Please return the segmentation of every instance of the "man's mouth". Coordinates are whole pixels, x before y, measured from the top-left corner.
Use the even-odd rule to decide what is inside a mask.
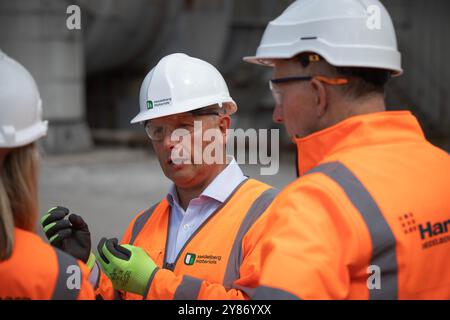
[[[169,157],[166,162],[169,166],[175,168],[180,167],[186,164],[188,164],[188,159],[178,158],[174,159],[170,157]]]

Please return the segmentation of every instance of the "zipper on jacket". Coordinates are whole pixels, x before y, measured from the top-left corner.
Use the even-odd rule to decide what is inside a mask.
[[[169,270],[174,271],[175,263],[169,263],[166,261],[167,257],[168,244],[170,228],[171,211],[171,207],[169,207],[168,221],[166,235],[166,241],[165,245],[163,261],[163,265],[162,265],[164,269],[168,269]]]
[[[169,263],[165,262],[164,265],[164,267],[162,268],[167,269],[171,271],[174,271],[175,264],[173,263]]]
[[[177,263],[181,255],[185,249],[191,241],[204,226],[219,212],[220,212],[223,207],[231,200],[234,195],[249,179],[247,178],[242,181],[233,191],[223,203],[204,221],[188,239],[183,246],[177,255],[175,260],[172,264],[168,263],[164,260],[164,266],[168,265],[173,267],[172,271],[174,270]],[[169,221],[169,227],[170,225],[170,219]],[[168,235],[167,233],[167,238],[166,240],[168,239]],[[167,242],[166,241],[166,246],[167,246]]]

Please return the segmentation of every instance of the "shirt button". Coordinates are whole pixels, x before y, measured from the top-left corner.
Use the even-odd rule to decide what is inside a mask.
[[[190,227],[188,226],[190,225],[186,224],[184,226],[183,224],[183,229],[186,230]]]

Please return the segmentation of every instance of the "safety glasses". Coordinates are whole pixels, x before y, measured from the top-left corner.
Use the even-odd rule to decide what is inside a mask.
[[[149,138],[153,141],[162,141],[167,134],[172,134],[177,129],[177,137],[181,137],[194,134],[196,117],[213,115],[220,116],[219,112],[195,112],[192,117],[187,118],[180,121],[180,124],[175,127],[166,125],[167,126],[157,126],[151,123],[151,121],[147,121],[145,124],[145,130]]]
[[[332,85],[343,85],[348,83],[348,79],[344,78],[330,78],[323,76],[298,76],[294,77],[288,77],[272,79],[269,82],[269,87],[275,100],[277,104],[281,103],[281,97],[282,97],[281,93],[277,87],[278,85],[291,82],[302,81],[309,81],[313,79],[316,79],[327,84]]]
[[[348,79],[344,78],[330,78],[322,76],[298,76],[294,77],[288,77],[272,79],[269,82],[269,86],[271,90],[273,90],[274,84],[279,84],[298,81],[309,81],[313,79],[316,79],[327,84],[332,85],[341,85],[346,84],[348,83]]]

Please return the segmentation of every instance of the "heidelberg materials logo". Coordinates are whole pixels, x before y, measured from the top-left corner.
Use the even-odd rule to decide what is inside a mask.
[[[407,213],[399,217],[399,219],[402,225],[403,230],[405,234],[411,233],[417,231],[417,228],[416,221],[415,221],[413,213]]]
[[[193,265],[195,261],[196,257],[196,254],[191,253],[187,253],[185,257],[184,262],[187,265]]]
[[[422,248],[425,249],[429,248],[449,242],[450,242],[450,220],[442,221],[428,221],[424,223],[417,224],[414,217],[413,213],[408,213],[399,217],[400,222],[402,225],[403,230],[405,234],[416,233],[418,232],[421,240],[422,240]]]
[[[184,264],[187,265],[193,265],[194,263],[199,264],[206,264],[215,265],[219,264],[222,259],[222,256],[218,256],[209,254],[199,254],[199,255],[192,253],[186,253],[184,260]]]
[[[147,108],[148,110],[153,109],[153,102],[150,100],[148,100],[147,103]]]

